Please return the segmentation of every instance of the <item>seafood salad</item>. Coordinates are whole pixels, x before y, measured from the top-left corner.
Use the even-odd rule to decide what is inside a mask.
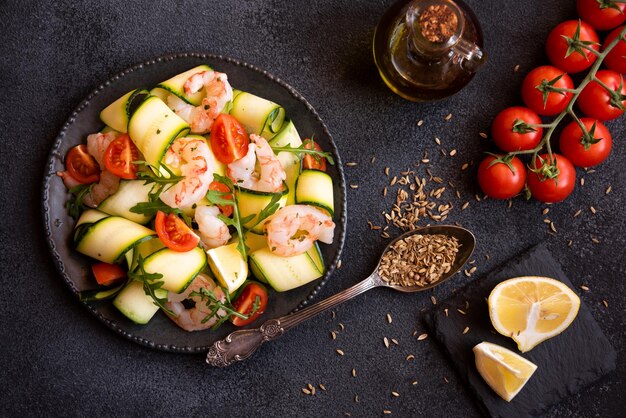
[[[111,301],[122,314],[135,323],[146,324],[160,311],[186,332],[215,329],[227,321],[238,327],[250,324],[262,315],[274,292],[284,292],[318,279],[325,274],[325,265],[319,245],[333,243],[335,226],[332,178],[326,172],[326,164],[334,164],[333,158],[312,139],[302,139],[281,105],[231,86],[227,74],[219,72],[206,65],[200,65],[162,82],[151,89],[134,89],[101,110],[102,130],[88,135],[83,143],[70,149],[65,157],[65,170],[56,173],[68,190],[68,211],[76,220],[73,242],[77,251],[91,258],[94,288],[80,293],[81,299],[88,301]]]

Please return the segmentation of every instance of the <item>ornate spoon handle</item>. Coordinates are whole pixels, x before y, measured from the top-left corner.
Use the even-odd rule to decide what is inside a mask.
[[[246,329],[233,332],[224,339],[216,342],[211,346],[207,354],[207,364],[218,367],[226,367],[238,361],[244,360],[251,356],[262,343],[276,339],[291,328],[309,319],[330,308],[340,304],[370,289],[384,284],[375,272],[364,280],[326,299],[299,311],[276,319],[267,320],[259,329]]]

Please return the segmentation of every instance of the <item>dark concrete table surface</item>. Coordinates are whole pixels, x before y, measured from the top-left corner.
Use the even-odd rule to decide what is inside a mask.
[[[419,311],[431,306],[430,294],[440,300],[515,255],[544,240],[575,286],[587,285],[590,290],[579,294],[618,353],[616,371],[548,410],[547,416],[617,416],[624,405],[625,364],[624,353],[625,249],[626,153],[624,117],[608,124],[616,142],[611,157],[593,173],[577,172],[585,181],[566,202],[548,207],[558,232],[550,234],[541,211],[548,206],[517,198],[509,209],[505,201],[476,201],[475,165],[461,172],[463,163],[478,162],[491,144],[480,137],[500,109],[520,102],[519,89],[524,73],[545,62],[544,42],[550,29],[562,20],[576,18],[574,1],[468,1],[482,22],[489,61],[468,87],[452,98],[432,104],[411,104],[392,94],[379,79],[371,57],[373,29],[390,0],[336,1],[56,1],[6,0],[0,3],[0,114],[2,186],[0,201],[4,220],[0,228],[2,273],[0,281],[2,412],[4,416],[32,415],[299,416],[378,416],[386,408],[396,416],[476,416],[478,409],[434,339],[419,341],[411,334],[427,332]],[[462,193],[448,219],[474,230],[478,243],[475,255],[477,270],[471,279],[460,275],[428,294],[404,295],[378,289],[335,310],[335,319],[328,313],[289,332],[278,341],[264,346],[251,360],[220,371],[206,366],[202,356],[157,352],[125,340],[102,325],[86,311],[65,286],[53,265],[43,234],[40,199],[43,170],[52,143],[74,107],[103,81],[136,63],[167,54],[187,51],[207,52],[237,58],[267,70],[293,86],[315,107],[332,133],[344,162],[357,162],[357,167],[345,167],[346,181],[360,187],[348,190],[348,231],[340,268],[317,295],[324,298],[356,282],[371,271],[386,241],[368,227],[367,220],[382,225],[381,211],[391,208],[393,196],[383,199],[380,193],[389,180],[383,173],[386,166],[396,173],[411,167],[428,151],[432,173],[454,182]],[[300,390],[309,383],[327,388],[309,397]],[[385,348],[382,337],[396,338],[398,345]],[[341,324],[345,327],[333,341],[328,334]],[[440,147],[457,155],[443,157]],[[404,361],[407,354],[415,354],[415,361]],[[459,210],[466,200],[470,208]]]

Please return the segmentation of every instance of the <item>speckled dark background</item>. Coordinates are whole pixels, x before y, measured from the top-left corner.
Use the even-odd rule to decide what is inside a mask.
[[[51,144],[72,110],[100,83],[129,66],[161,55],[184,51],[204,51],[234,57],[262,67],[294,86],[317,110],[332,132],[344,161],[357,161],[358,167],[346,167],[346,180],[360,187],[348,190],[348,233],[341,268],[320,292],[320,297],[330,295],[368,275],[386,241],[368,229],[367,220],[381,223],[381,214],[392,202],[381,198],[385,165],[398,172],[411,166],[428,150],[433,173],[457,183],[463,196],[449,217],[474,231],[478,240],[475,278],[456,277],[431,293],[439,300],[530,246],[544,240],[575,286],[588,285],[590,292],[578,291],[618,353],[617,371],[549,410],[548,416],[617,416],[624,406],[624,268],[626,217],[624,118],[609,124],[616,142],[612,156],[564,203],[551,206],[549,215],[559,232],[551,236],[540,212],[546,205],[517,199],[509,210],[504,202],[471,200],[478,191],[473,168],[461,173],[462,163],[479,160],[490,144],[478,136],[501,108],[520,102],[518,92],[523,74],[546,60],[542,45],[550,29],[561,20],[575,18],[574,1],[469,1],[483,25],[489,61],[471,84],[458,95],[436,104],[416,105],[394,96],[380,81],[372,61],[370,45],[375,24],[391,1],[137,1],[7,1],[0,2],[0,113],[2,188],[0,204],[5,221],[1,225],[0,356],[3,415],[100,415],[343,416],[374,416],[389,408],[395,416],[474,416],[479,412],[434,340],[415,341],[412,331],[425,332],[419,312],[432,304],[427,294],[404,295],[376,289],[337,309],[335,319],[328,313],[293,330],[278,341],[264,346],[251,360],[222,371],[207,367],[202,356],[174,355],[151,350],[124,340],[91,317],[63,284],[52,263],[43,237],[40,196],[43,169]],[[313,397],[302,395],[301,387],[322,382],[328,390]],[[442,157],[433,137],[440,137],[444,150],[458,149],[456,157]],[[385,349],[382,337],[396,338],[400,345]],[[333,342],[328,335],[341,323],[346,327]],[[457,209],[466,199],[472,202],[466,211]],[[393,324],[385,322],[388,311],[393,315]],[[336,347],[346,352],[342,358],[335,354]],[[587,209],[591,204],[599,211],[594,215]],[[417,361],[403,360],[411,352]],[[614,192],[603,193],[610,184]],[[582,208],[581,217],[571,216]]]

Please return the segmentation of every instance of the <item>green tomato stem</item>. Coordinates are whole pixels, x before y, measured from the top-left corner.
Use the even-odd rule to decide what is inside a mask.
[[[575,89],[555,89],[552,91],[567,91],[573,94],[572,98],[565,109],[549,124],[537,124],[532,126],[538,126],[546,129],[544,136],[538,145],[534,148],[530,150],[518,151],[512,152],[506,155],[513,156],[527,154],[534,154],[535,157],[544,147],[552,161],[552,152],[550,140],[555,130],[566,115],[571,115],[585,133],[584,126],[575,113],[573,109],[575,103],[583,89],[592,81],[596,81],[606,89],[612,91],[614,91],[597,79],[596,74],[605,58],[611,51],[626,35],[626,26],[620,33],[602,52],[597,55],[597,59],[591,67],[587,75]]]

